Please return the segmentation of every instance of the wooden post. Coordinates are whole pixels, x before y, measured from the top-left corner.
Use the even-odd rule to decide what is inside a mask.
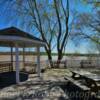
[[[18,84],[20,82],[19,77],[19,54],[18,45],[16,43],[15,47],[16,45],[15,50],[16,55],[15,56],[16,60],[15,64],[16,72],[16,83]]]
[[[41,72],[40,63],[40,47],[37,47],[37,73],[39,77],[41,76]]]
[[[23,46],[23,67],[25,70],[25,64],[24,66],[25,62],[25,48]]]
[[[11,47],[11,67],[10,71],[13,71],[13,47]]]

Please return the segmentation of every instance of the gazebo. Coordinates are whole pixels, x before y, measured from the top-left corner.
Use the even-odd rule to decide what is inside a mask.
[[[19,83],[20,82],[19,73],[20,69],[18,68],[20,68],[19,55],[19,48],[23,48],[23,52],[24,52],[24,48],[32,47],[36,47],[37,51],[37,73],[40,78],[41,74],[40,61],[40,47],[44,47],[45,46],[45,42],[37,38],[32,35],[28,34],[28,33],[21,30],[17,28],[13,27],[8,27],[10,28],[7,28],[0,30],[0,46],[5,47],[10,47],[11,49],[11,62],[13,62],[13,58],[12,51],[13,53],[13,48],[15,48],[15,62],[16,78],[16,83]],[[24,59],[24,54],[23,56],[23,61]]]

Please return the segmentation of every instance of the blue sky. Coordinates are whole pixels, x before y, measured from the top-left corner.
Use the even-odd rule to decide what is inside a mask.
[[[7,6],[8,5],[0,5],[0,30],[1,29],[12,26],[18,27],[19,28],[32,34],[33,34],[33,30],[26,28],[27,27],[22,28],[20,25],[20,19],[17,19],[13,21],[8,23],[7,18],[8,17],[10,16],[8,11],[7,14],[1,14],[1,12],[3,12],[4,10],[4,13]],[[69,40],[69,41],[66,48],[66,52],[71,53],[78,52],[83,53],[87,53],[87,51],[88,43],[85,42],[83,43],[78,47],[75,46],[72,41]],[[76,0],[69,0],[70,2],[70,9],[75,9],[80,13],[86,12],[91,13],[91,6],[83,5],[82,3],[78,2],[73,2]],[[7,51],[10,49],[6,48],[0,48],[0,51]],[[56,49],[54,49],[53,52],[56,52]],[[36,33],[35,35],[37,35]]]

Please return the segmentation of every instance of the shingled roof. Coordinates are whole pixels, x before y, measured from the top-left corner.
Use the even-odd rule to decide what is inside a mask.
[[[43,42],[45,41],[40,40],[42,39],[37,38],[30,34],[19,29],[15,27],[10,27],[8,28],[7,28],[0,30],[0,35],[11,36],[19,36],[20,37],[27,38],[39,41]]]
[[[18,43],[21,48],[22,46],[26,45],[26,47],[30,47],[40,45],[42,46],[45,45],[45,42],[42,40],[36,37],[35,37],[32,35],[19,29],[15,27],[11,27],[7,28],[0,30],[0,46],[10,46],[12,43],[13,47],[15,43]]]

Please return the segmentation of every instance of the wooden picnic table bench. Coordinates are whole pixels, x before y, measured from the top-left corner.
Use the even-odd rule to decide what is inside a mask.
[[[90,88],[91,88],[91,91],[98,92],[100,89],[100,75],[93,74],[89,72],[85,71],[80,71],[82,70],[78,71],[74,70],[76,71],[71,71],[72,73],[72,78],[75,80],[79,80],[80,79],[85,81],[84,84]]]
[[[79,88],[83,91],[85,92],[90,91],[90,88],[83,84],[82,85],[82,81],[81,83],[79,79],[79,81],[75,80],[72,78],[68,76],[65,76],[64,79],[67,80]]]
[[[90,67],[88,68],[93,67],[94,67],[93,63],[91,62],[93,61],[83,60],[79,63],[81,64],[81,68],[83,68]]]

